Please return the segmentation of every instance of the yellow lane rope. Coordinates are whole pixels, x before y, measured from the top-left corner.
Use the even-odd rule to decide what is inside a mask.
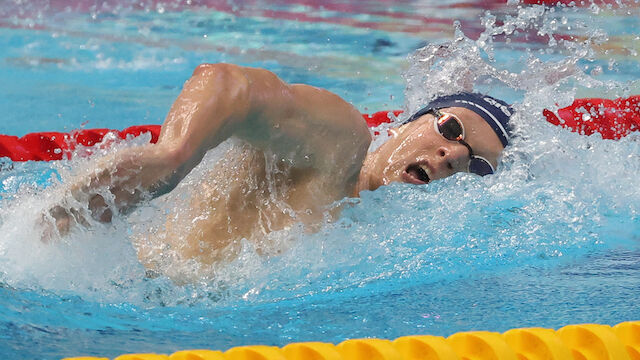
[[[438,336],[422,335],[401,337],[392,341],[380,339],[351,339],[336,345],[318,342],[296,343],[289,344],[281,348],[272,346],[259,345],[234,347],[225,352],[209,350],[183,350],[170,355],[160,354],[126,354],[117,357],[113,360],[486,360],[640,360],[640,321],[630,321],[613,326],[594,324],[569,325],[557,330],[541,328],[527,328],[513,329],[501,334],[496,332],[480,331],[455,333],[447,338]],[[109,360],[101,357],[73,357],[62,360]]]

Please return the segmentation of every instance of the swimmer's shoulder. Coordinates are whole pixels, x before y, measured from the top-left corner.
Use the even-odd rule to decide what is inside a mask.
[[[357,139],[363,139],[367,141],[367,147],[372,138],[368,127],[362,115],[354,106],[338,95],[326,89],[304,84],[292,84],[290,85],[296,101],[305,113],[312,115],[315,121],[322,122],[322,125],[331,127],[336,131]]]
[[[245,91],[240,97],[249,100],[249,123],[237,128],[238,136],[259,144],[270,139],[277,132],[272,130],[277,129],[290,140],[298,139],[300,143],[320,145],[318,151],[327,151],[331,144],[340,145],[342,151],[353,151],[368,147],[371,141],[371,136],[367,125],[359,111],[344,99],[329,90],[305,84],[289,84],[268,69],[246,67],[232,64],[219,63],[215,64],[203,64],[194,69],[194,76],[210,76],[217,79],[228,80],[227,84],[239,84],[232,87],[240,94]],[[264,140],[255,132],[246,129],[263,129]],[[310,140],[314,138],[323,137],[323,139]]]
[[[341,97],[329,90],[305,84],[289,84],[283,80],[271,71],[263,68],[255,68],[226,63],[204,63],[195,68],[193,76],[206,74],[233,78],[235,83],[241,83],[252,89],[254,93],[252,97],[255,107],[259,110],[269,107],[276,107],[281,111],[267,111],[267,113],[295,113],[310,121],[319,121],[326,125],[332,125],[338,128],[346,128],[356,131],[359,135],[370,137],[367,125],[359,111],[352,105]]]

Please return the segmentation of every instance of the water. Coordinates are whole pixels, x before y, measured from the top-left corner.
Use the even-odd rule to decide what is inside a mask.
[[[79,157],[69,163],[1,163],[0,186],[0,353],[8,358],[54,358],[77,355],[115,356],[127,352],[169,352],[191,348],[225,349],[244,344],[282,345],[295,341],[339,342],[347,338],[368,337],[393,338],[410,334],[446,335],[465,330],[503,331],[513,327],[540,326],[556,328],[570,323],[591,322],[611,324],[640,318],[635,300],[640,292],[639,193],[640,142],[637,133],[616,142],[577,135],[542,121],[541,110],[566,106],[576,97],[612,97],[639,94],[639,2],[575,8],[482,2],[469,7],[457,2],[274,2],[107,2],[99,7],[85,2],[9,1],[0,8],[0,81],[0,133],[20,135],[34,131],[61,131],[84,127],[122,128],[136,124],[160,123],[196,64],[223,61],[268,68],[289,82],[302,82],[327,88],[352,102],[362,112],[401,108],[413,111],[430,98],[447,91],[474,87],[515,103],[518,138],[506,152],[498,176],[482,178],[462,174],[422,187],[397,184],[362,194],[361,199],[345,199],[342,216],[310,235],[295,227],[268,238],[284,251],[279,255],[261,256],[246,242],[239,257],[183,286],[164,277],[148,278],[136,257],[132,239],[163,224],[162,211],[189,193],[187,185],[107,227],[99,224],[55,244],[42,244],[36,224],[41,210],[65,197],[64,184],[78,169],[89,168],[93,159]],[[235,143],[229,142],[208,154],[204,162],[184,182],[196,182]],[[142,139],[115,145],[131,146]],[[189,264],[177,264],[185,272]]]

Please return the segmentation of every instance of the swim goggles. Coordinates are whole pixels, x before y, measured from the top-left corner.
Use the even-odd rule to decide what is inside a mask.
[[[465,135],[465,130],[463,124],[459,118],[452,114],[440,112],[438,109],[431,109],[426,113],[430,113],[435,117],[434,130],[446,139],[451,141],[455,141],[465,146],[468,150],[470,155],[470,159],[468,167],[468,172],[483,176],[492,174],[496,171],[489,161],[485,158],[474,154],[472,149],[468,143],[464,141]]]

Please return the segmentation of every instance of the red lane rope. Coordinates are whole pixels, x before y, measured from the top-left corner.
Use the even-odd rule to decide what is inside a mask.
[[[604,139],[619,139],[634,131],[640,130],[640,94],[626,98],[610,99],[592,98],[576,99],[571,106],[559,109],[557,115],[551,111],[546,109],[542,112],[548,122],[571,130],[580,134],[589,136],[595,133],[600,133]]]
[[[631,132],[640,130],[640,94],[628,98],[608,99],[592,98],[576,99],[572,105],[558,110],[557,114],[549,110],[544,110],[543,114],[548,122],[584,135],[591,135],[598,132],[605,139],[619,139],[627,135]],[[122,139],[132,136],[138,136],[143,133],[151,133],[151,143],[157,142],[161,128],[160,125],[144,125],[130,127],[120,131],[107,129],[91,129],[77,130],[69,133],[55,132],[49,132],[31,133],[21,137],[7,135],[0,135],[0,158],[7,157],[14,161],[45,161],[69,159],[74,149],[79,145],[89,147],[101,142],[106,134],[111,133]],[[371,128],[391,121],[390,114],[397,116],[403,111],[382,111],[371,114],[364,114],[363,117]]]
[[[69,159],[74,149],[79,145],[90,147],[97,143],[101,142],[106,134],[111,133],[116,135],[123,140],[129,136],[136,137],[143,133],[151,132],[151,143],[157,142],[161,127],[160,125],[144,125],[142,126],[133,126],[120,131],[108,129],[89,129],[77,130],[69,133],[55,132],[48,132],[30,133],[21,137],[6,135],[0,135],[0,157],[8,157],[14,161],[45,161]]]
[[[632,6],[638,3],[631,0],[567,0],[524,0],[523,2],[524,4],[533,5],[533,4],[538,5],[555,6],[562,5],[570,7],[587,7],[593,4],[603,7],[608,6],[613,6],[617,7],[624,6]]]

